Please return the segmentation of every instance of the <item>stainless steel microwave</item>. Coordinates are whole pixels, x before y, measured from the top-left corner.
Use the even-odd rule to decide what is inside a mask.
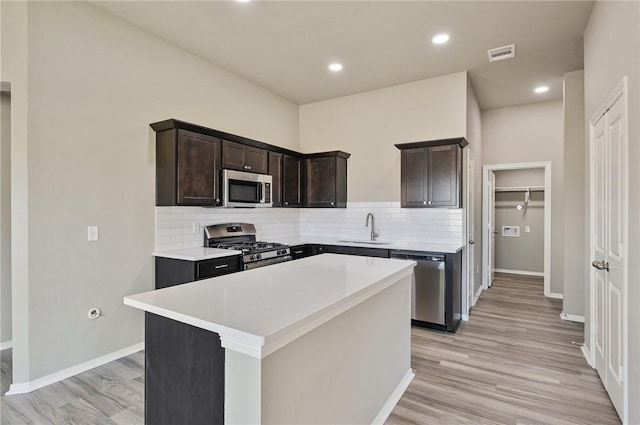
[[[267,175],[226,169],[222,171],[222,195],[224,207],[272,207],[272,176]]]

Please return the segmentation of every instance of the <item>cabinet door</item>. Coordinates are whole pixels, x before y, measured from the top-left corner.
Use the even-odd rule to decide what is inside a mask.
[[[428,205],[434,207],[455,207],[459,206],[460,192],[459,187],[460,165],[458,159],[458,153],[460,149],[457,145],[448,145],[444,146],[438,146],[429,148],[427,168],[427,197]]]
[[[401,205],[404,207],[424,207],[428,205],[427,198],[427,173],[426,169],[428,154],[428,148],[414,148],[410,149],[405,149],[401,151]]]
[[[244,169],[251,172],[262,174],[266,174],[268,169],[268,151],[250,146],[244,146]]]
[[[301,175],[302,169],[301,160],[297,158],[285,155],[283,161],[283,170],[282,181],[283,183],[282,198],[284,206],[299,206],[302,204],[301,189]]]
[[[279,153],[270,152],[268,153],[269,161],[269,167],[268,174],[272,176],[272,199],[274,207],[282,206],[282,167],[283,155]]]
[[[224,168],[237,170],[244,171],[244,145],[237,143],[224,140],[222,142],[222,167]]]
[[[178,134],[177,147],[177,190],[176,205],[218,205],[219,197],[220,141],[213,137],[184,130],[180,130]]]
[[[336,161],[334,157],[322,157],[318,158],[311,158],[306,160],[306,206],[313,207],[331,207],[335,206],[336,200]]]

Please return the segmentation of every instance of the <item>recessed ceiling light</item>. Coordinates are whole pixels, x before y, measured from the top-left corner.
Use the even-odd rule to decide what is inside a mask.
[[[238,2],[242,2],[244,3],[252,1],[250,0],[235,0]]]
[[[435,36],[432,38],[432,42],[435,44],[442,44],[447,42],[450,38],[451,37],[447,34],[446,34],[442,33],[444,34],[439,34]]]
[[[340,71],[343,69],[343,65],[339,63],[333,63],[328,66],[328,67],[330,71],[336,72]]]
[[[534,89],[535,94],[536,93],[544,93],[548,91],[549,89],[549,87],[547,86],[540,86]]]

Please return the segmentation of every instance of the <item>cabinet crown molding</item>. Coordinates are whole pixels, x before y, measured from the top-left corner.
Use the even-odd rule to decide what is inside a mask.
[[[439,146],[450,145],[458,145],[462,148],[466,147],[469,144],[465,137],[456,137],[454,138],[440,139],[425,141],[412,142],[396,144],[395,145],[399,150],[407,149]]]

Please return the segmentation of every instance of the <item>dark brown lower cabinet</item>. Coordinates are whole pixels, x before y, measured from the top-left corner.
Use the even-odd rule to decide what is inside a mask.
[[[180,424],[199,425],[224,424],[224,375],[225,353],[218,334],[195,327],[147,312],[145,316],[145,425],[171,425]]]
[[[390,258],[390,251],[387,249],[374,248],[362,247],[344,246],[330,245],[324,245],[324,253],[332,253],[348,255],[364,256],[371,257]]]
[[[195,281],[241,271],[243,266],[241,255],[235,255],[198,261],[190,261],[170,258],[158,257],[155,258],[155,273],[156,289],[161,289],[167,287],[189,282]]]

